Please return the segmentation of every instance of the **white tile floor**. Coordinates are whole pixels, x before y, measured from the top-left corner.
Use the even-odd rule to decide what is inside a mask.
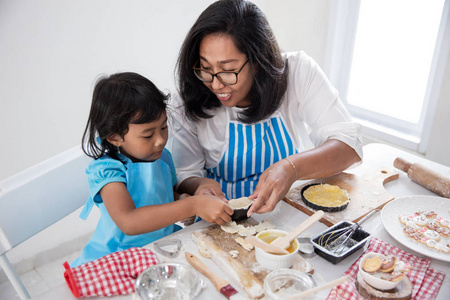
[[[19,276],[30,294],[31,297],[39,295],[47,291],[51,288],[64,283],[64,278],[63,274],[64,272],[63,263],[66,261],[70,262],[79,256],[81,250],[67,256],[57,259],[54,261],[33,269]],[[7,280],[4,282],[0,283],[0,300],[7,300],[20,299],[10,282]],[[48,299],[51,300],[57,300],[55,299]]]
[[[92,214],[86,222],[78,218],[79,210],[73,213],[42,232],[26,241],[8,253],[8,258],[14,267],[31,296],[37,296],[47,291],[51,288],[64,283],[64,270],[63,263],[66,261],[71,262],[79,256],[82,249],[93,232],[99,216],[98,210],[93,210]],[[4,273],[0,267],[0,300],[9,300],[20,299],[16,292]],[[56,299],[47,299],[50,300],[58,300]]]

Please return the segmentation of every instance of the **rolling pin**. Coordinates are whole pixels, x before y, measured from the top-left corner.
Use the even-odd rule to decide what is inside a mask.
[[[398,157],[394,160],[393,166],[405,172],[411,180],[428,189],[438,194],[443,197],[450,198],[450,178],[436,172],[432,170],[425,166],[418,163],[411,163],[402,158]]]

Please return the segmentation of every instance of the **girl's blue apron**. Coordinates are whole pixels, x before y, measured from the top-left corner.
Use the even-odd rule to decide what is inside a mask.
[[[251,125],[234,122],[229,122],[229,144],[218,166],[207,170],[207,177],[215,180],[219,182],[223,191],[228,199],[233,199],[251,195],[252,194],[258,182],[260,175],[271,165],[284,158],[297,153],[297,148],[293,141],[281,116],[275,116],[270,119],[256,124]]]
[[[86,262],[95,260],[103,256],[117,251],[121,251],[133,247],[139,247],[145,245],[170,234],[175,231],[175,225],[173,224],[159,230],[143,234],[131,236],[125,234],[118,228],[109,215],[103,202],[95,202],[100,209],[101,215],[93,235],[83,250],[80,257],[71,263],[71,267],[75,267]],[[169,203],[174,201],[173,194],[173,185],[170,166],[162,158],[150,163],[126,163],[126,185],[131,197],[134,202],[136,207]],[[94,204],[93,200],[90,196],[80,215],[81,219],[86,219],[90,212]],[[167,156],[166,149],[162,156]]]

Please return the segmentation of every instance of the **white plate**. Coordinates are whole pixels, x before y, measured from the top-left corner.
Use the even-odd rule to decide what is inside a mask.
[[[445,219],[449,219],[450,199],[441,197],[417,195],[418,196],[410,196],[399,198],[390,202],[383,207],[381,214],[382,222],[385,228],[391,236],[403,245],[423,255],[440,260],[450,262],[450,254],[445,253],[430,249],[423,244],[415,241],[410,238],[403,233],[403,229],[404,225],[400,222],[398,216],[403,214],[412,215],[419,210],[430,211],[434,211],[441,217]],[[441,239],[441,242],[450,243],[450,238]]]

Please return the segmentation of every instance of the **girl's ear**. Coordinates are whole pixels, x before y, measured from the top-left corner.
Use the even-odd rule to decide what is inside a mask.
[[[107,138],[106,139],[107,141],[113,145],[117,147],[120,147],[123,141],[123,139],[120,135],[116,134],[114,134]]]

